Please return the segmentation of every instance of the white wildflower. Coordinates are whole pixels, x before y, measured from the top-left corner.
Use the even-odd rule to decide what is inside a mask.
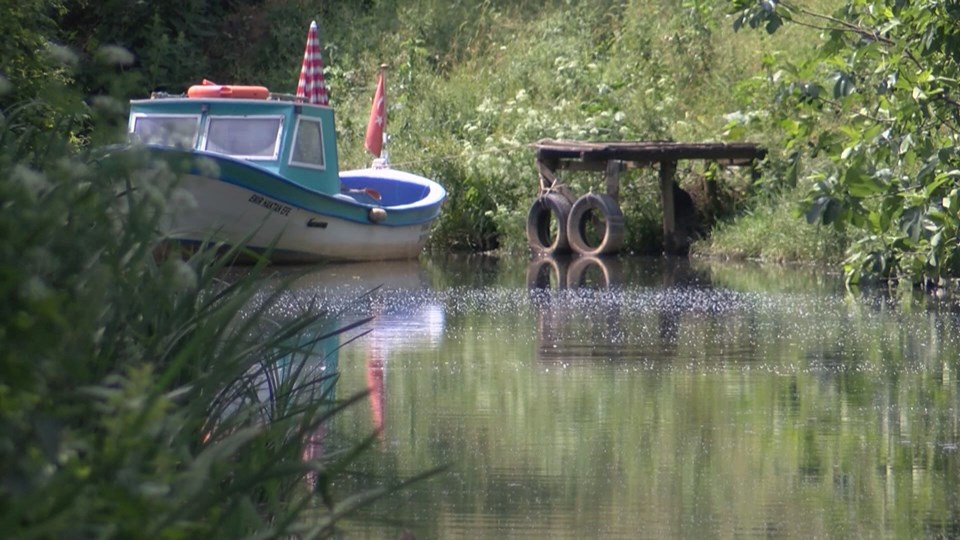
[[[109,45],[100,48],[97,52],[97,59],[104,64],[124,67],[132,65],[135,60],[133,53],[126,49],[119,46]]]

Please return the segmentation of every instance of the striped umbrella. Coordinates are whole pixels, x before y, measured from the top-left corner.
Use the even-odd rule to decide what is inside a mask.
[[[297,91],[297,97],[303,99],[310,104],[329,105],[329,98],[323,72],[323,63],[319,43],[317,22],[313,21],[310,26]]]

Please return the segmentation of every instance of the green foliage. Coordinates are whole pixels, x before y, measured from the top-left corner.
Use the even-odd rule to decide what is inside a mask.
[[[47,2],[40,0],[26,0],[15,2],[7,2],[0,18],[0,32],[4,37],[0,49],[0,105],[7,105],[28,99],[37,95],[46,84],[45,78],[53,75],[54,69],[49,56],[45,54],[47,46],[46,37],[55,30],[54,24],[50,17],[51,11],[59,7],[59,2]]]
[[[892,3],[877,1],[846,2],[831,16],[788,2],[757,2],[738,0],[731,3],[737,14],[736,26],[764,27],[771,33],[790,23],[822,27],[825,39],[818,44],[817,53],[801,63],[782,65],[770,86],[777,100],[787,105],[775,110],[790,131],[789,143],[829,157],[829,164],[811,176],[812,186],[806,200],[808,221],[854,230],[856,239],[843,266],[851,284],[866,278],[894,278],[920,284],[940,285],[947,277],[960,275],[960,240],[958,236],[960,191],[957,144],[960,121],[959,89],[960,12],[954,2],[937,1]]]
[[[530,143],[543,138],[597,139],[666,138],[665,110],[677,102],[673,99],[660,99],[671,92],[665,77],[652,90],[636,79],[635,74],[618,66],[629,54],[630,30],[619,26],[624,7],[614,3],[591,4],[569,3],[563,9],[548,7],[538,11],[507,3],[496,6],[483,2],[475,19],[462,22],[456,49],[438,51],[429,47],[435,40],[428,35],[411,43],[397,43],[396,50],[408,51],[392,76],[394,92],[400,93],[391,106],[392,158],[397,167],[406,165],[406,157],[430,148],[454,165],[445,169],[459,172],[438,177],[452,193],[433,239],[438,245],[462,245],[484,249],[492,247],[518,248],[525,245],[523,229],[528,207],[536,193],[537,179]],[[580,193],[601,188],[598,178],[572,174],[563,181],[576,185]],[[630,115],[627,111],[649,104],[650,112]],[[410,20],[422,20],[415,8],[407,8]],[[640,91],[644,103],[635,102]]]
[[[542,138],[593,140],[740,140],[760,134],[762,143],[778,144],[780,128],[770,122],[753,90],[734,84],[761,62],[763,46],[734,40],[732,30],[723,24],[722,6],[708,2],[685,2],[678,11],[675,2],[643,1],[625,2],[544,2],[536,6],[511,2],[474,2],[473,17],[461,21],[455,32],[449,22],[437,27],[427,2],[398,8],[394,19],[406,22],[384,37],[388,44],[353,53],[357,60],[348,64],[374,66],[385,58],[391,59],[388,93],[391,159],[395,166],[431,175],[443,171],[437,178],[452,192],[433,237],[434,246],[457,246],[524,248],[524,216],[538,189],[533,153],[528,145]],[[660,250],[659,196],[646,175],[631,175],[623,188],[628,250],[645,252]],[[364,76],[359,69],[350,76],[351,85],[334,94],[342,136],[341,159],[352,166],[365,160],[360,143],[363,124],[345,118],[365,118],[375,76],[370,68]],[[560,178],[580,194],[603,189],[601,176],[566,172]],[[765,175],[764,188],[777,193],[784,181]],[[466,2],[454,2],[447,17],[455,21]],[[450,163],[443,167],[423,165],[441,159]],[[770,171],[790,169],[774,162]]]
[[[543,138],[599,140],[740,140],[757,131],[730,118],[756,118],[756,95],[746,91],[730,96],[736,82],[752,72],[758,44],[733,39],[720,3],[697,0],[646,0],[587,2],[572,0],[545,0],[533,3],[501,0],[319,2],[315,0],[255,0],[213,4],[205,2],[96,3],[85,0],[68,0],[51,8],[35,2],[25,24],[38,44],[60,43],[51,50],[75,52],[74,59],[91,57],[106,43],[124,46],[135,54],[131,63],[94,74],[52,65],[40,70],[70,77],[85,93],[141,97],[156,89],[179,93],[204,77],[223,83],[261,84],[279,92],[294,92],[307,28],[313,18],[320,23],[327,81],[337,113],[342,166],[357,167],[370,160],[361,143],[378,65],[388,63],[389,148],[393,165],[438,178],[452,194],[433,235],[433,246],[479,249],[524,247],[523,222],[537,185],[530,143]],[[626,203],[629,250],[647,250],[660,233],[654,200]],[[563,179],[584,191],[603,189],[596,176],[571,175]],[[17,51],[17,61],[35,62],[27,49]],[[124,85],[117,89],[116,76],[123,73]],[[86,138],[82,123],[76,135]],[[777,133],[767,124],[765,134]]]
[[[788,154],[772,152],[768,169],[757,190],[767,196],[797,185],[808,148],[798,140],[803,132],[817,131],[815,122],[779,123],[782,110],[792,109],[791,91],[771,92],[788,82],[776,64],[793,61],[801,69],[815,69],[799,62],[813,45],[814,31],[783,26],[772,36],[736,39],[720,3],[698,0],[575,1],[456,0],[451,2],[256,0],[221,3],[162,1],[132,5],[71,0],[50,8],[34,3],[25,24],[39,43],[60,43],[51,51],[76,51],[74,58],[87,58],[107,42],[125,46],[135,54],[132,63],[96,74],[75,72],[57,62],[46,70],[74,80],[86,93],[141,97],[153,90],[180,92],[205,77],[223,83],[262,84],[277,92],[294,92],[307,28],[315,18],[320,25],[327,81],[338,114],[341,165],[347,169],[370,161],[361,143],[379,64],[388,63],[389,148],[392,164],[440,179],[452,194],[438,224],[432,247],[525,247],[522,223],[537,186],[530,143],[543,138],[594,140],[756,140],[772,148],[790,146]],[[629,250],[656,249],[659,230],[655,200],[625,202]],[[562,179],[584,191],[603,189],[597,177],[572,174]],[[794,86],[812,96],[826,85]],[[838,79],[840,88],[851,90],[853,79]],[[35,62],[24,48],[16,61]],[[116,89],[116,75],[123,73],[124,85]]]

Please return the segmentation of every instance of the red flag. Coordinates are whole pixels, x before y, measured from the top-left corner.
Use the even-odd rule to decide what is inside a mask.
[[[383,136],[387,119],[386,114],[384,69],[381,69],[379,76],[375,94],[366,132],[365,141],[365,148],[371,152],[375,157],[380,157],[383,145]]]
[[[303,98],[307,103],[323,105],[329,105],[328,93],[323,72],[323,64],[318,37],[317,24],[313,20],[309,29],[297,91],[297,98]]]

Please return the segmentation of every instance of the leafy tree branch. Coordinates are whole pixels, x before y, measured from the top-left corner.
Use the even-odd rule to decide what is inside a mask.
[[[771,34],[789,23],[824,29],[824,38],[809,61],[783,71],[791,76],[780,80],[778,96],[792,96],[790,106],[777,108],[779,114],[809,126],[796,132],[798,137],[818,141],[816,148],[831,156],[830,168],[809,173],[812,184],[805,208],[808,220],[855,230],[860,239],[850,248],[844,267],[851,285],[865,278],[901,279],[925,286],[941,286],[946,279],[960,275],[958,195],[960,168],[957,151],[960,103],[957,99],[960,64],[958,60],[960,9],[955,3],[936,0],[918,3],[891,3],[875,0],[845,2],[833,15],[818,13],[792,2],[733,0],[734,28],[763,28]],[[832,86],[832,100],[820,95],[827,85]]]

